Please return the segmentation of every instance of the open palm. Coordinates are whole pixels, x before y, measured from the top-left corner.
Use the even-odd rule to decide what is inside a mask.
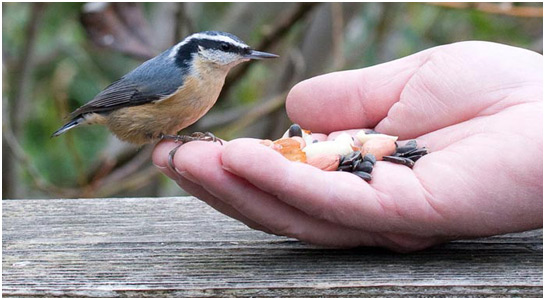
[[[179,173],[175,174],[166,168],[168,153],[175,145],[171,142],[161,142],[154,151],[154,162],[183,188],[222,212],[243,222],[249,226],[266,232],[293,237],[311,243],[338,247],[381,246],[401,251],[417,250],[448,240],[526,230],[542,226],[542,184],[543,180],[542,119],[542,56],[522,49],[485,42],[464,42],[434,48],[391,62],[364,69],[327,74],[304,81],[294,87],[288,97],[286,106],[291,120],[316,133],[334,134],[351,129],[369,128],[405,139],[417,139],[419,146],[427,146],[431,153],[419,160],[412,169],[386,162],[377,162],[373,172],[373,180],[368,183],[351,174],[343,172],[325,172],[305,164],[290,162],[276,152],[251,139],[237,139],[224,144],[197,142],[188,143],[179,149],[173,161]]]

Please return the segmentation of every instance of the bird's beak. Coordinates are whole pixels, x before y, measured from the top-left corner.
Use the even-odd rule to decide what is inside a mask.
[[[269,53],[252,50],[249,54],[245,55],[244,58],[251,59],[262,59],[275,58],[279,57],[278,55]]]

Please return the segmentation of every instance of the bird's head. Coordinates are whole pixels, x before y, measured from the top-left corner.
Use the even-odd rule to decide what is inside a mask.
[[[192,34],[176,45],[170,51],[169,56],[173,58],[178,66],[182,68],[190,68],[197,60],[229,69],[238,64],[253,59],[257,59],[274,58],[278,57],[277,55],[254,50],[233,34],[216,31],[207,31],[193,34]]]

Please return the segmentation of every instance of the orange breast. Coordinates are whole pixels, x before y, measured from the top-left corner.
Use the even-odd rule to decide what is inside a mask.
[[[201,74],[201,76],[190,76],[186,77],[184,86],[169,97],[155,102],[137,106],[122,108],[113,112],[108,116],[107,125],[112,132],[122,140],[139,145],[156,141],[162,133],[172,135],[194,123],[204,115],[215,103],[218,97],[224,82],[226,71],[225,74]],[[203,80],[198,77],[209,78],[209,80]]]

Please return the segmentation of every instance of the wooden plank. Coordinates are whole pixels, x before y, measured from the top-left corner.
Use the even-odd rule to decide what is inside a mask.
[[[368,248],[345,250],[333,250],[307,245],[291,239],[269,235],[249,229],[243,225],[220,214],[193,197],[173,198],[28,200],[3,200],[3,295],[34,297],[53,296],[90,297],[314,297],[414,297],[427,296],[500,297],[504,296],[541,297],[543,293],[543,263],[542,230],[480,239],[454,242],[412,254],[398,254],[380,249]]]

